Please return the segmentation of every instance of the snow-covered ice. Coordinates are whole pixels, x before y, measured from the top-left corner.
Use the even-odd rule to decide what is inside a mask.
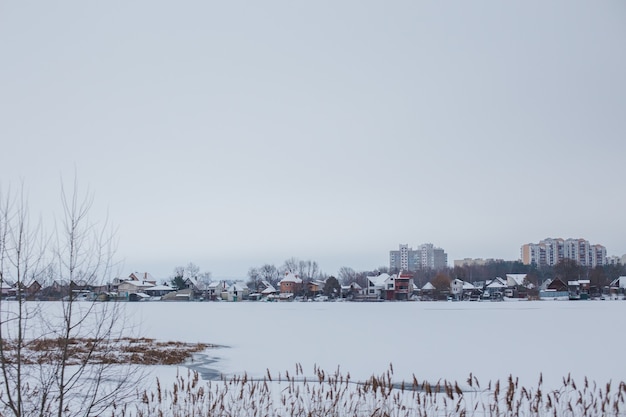
[[[211,343],[225,346],[208,352],[214,360],[208,368],[227,375],[245,373],[254,377],[263,377],[268,369],[274,374],[294,370],[297,363],[312,374],[314,365],[331,372],[339,368],[357,381],[385,373],[393,363],[394,378],[410,380],[414,374],[419,380],[435,381],[444,380],[464,382],[472,372],[482,382],[504,380],[511,374],[528,386],[536,385],[539,375],[543,374],[544,386],[559,385],[567,374],[580,381],[585,377],[600,383],[625,380],[626,363],[619,358],[625,339],[622,323],[626,310],[626,301],[538,301],[533,302],[398,302],[376,303],[284,303],[240,302],[167,303],[161,302],[128,303],[126,307],[127,323],[136,325],[142,336],[164,340]],[[171,368],[158,370],[159,376],[174,372]]]

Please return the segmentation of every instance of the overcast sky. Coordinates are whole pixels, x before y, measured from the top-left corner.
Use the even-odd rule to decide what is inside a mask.
[[[76,170],[80,185],[95,193],[95,215],[108,216],[118,228],[119,250],[125,271],[145,271],[166,279],[176,266],[193,262],[216,277],[244,277],[251,266],[281,263],[289,257],[316,260],[324,272],[334,274],[343,265],[362,271],[388,264],[388,253],[402,242],[415,246],[428,241],[447,250],[449,261],[469,257],[519,259],[521,245],[550,237],[581,237],[606,246],[609,256],[626,254],[625,188],[626,134],[626,4],[622,1],[302,1],[142,1],[0,2],[0,180],[3,188],[24,181],[32,211],[47,211],[58,203],[61,178],[70,179]]]

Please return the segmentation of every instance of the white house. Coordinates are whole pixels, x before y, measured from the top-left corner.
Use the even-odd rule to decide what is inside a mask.
[[[209,283],[206,291],[207,297],[207,298],[211,300],[215,300],[218,298],[216,297],[221,297],[222,293],[227,290],[227,286],[225,281],[214,281],[210,283]]]
[[[226,291],[222,293],[222,299],[229,301],[241,301],[247,298],[249,291],[248,287],[241,282],[236,282],[230,285]]]
[[[377,276],[367,276],[367,296],[372,297],[385,298],[385,292],[389,290],[393,291],[395,286],[395,275],[390,275],[386,273],[383,273]]]
[[[457,278],[452,281],[450,285],[451,293],[457,299],[462,297],[464,281]]]
[[[464,293],[469,293],[475,289],[475,286],[472,284],[459,279],[456,279],[451,282],[451,292],[457,299],[461,299]]]

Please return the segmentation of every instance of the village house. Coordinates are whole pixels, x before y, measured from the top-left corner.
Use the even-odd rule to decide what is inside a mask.
[[[261,294],[262,298],[272,297],[276,295],[279,291],[272,285],[268,282],[266,281],[262,281],[262,282],[265,287],[266,288],[262,289]]]
[[[283,278],[279,283],[280,289],[280,293],[284,295],[290,294],[294,295],[300,292],[302,289],[303,282],[298,276],[292,273],[287,272]]]
[[[394,282],[393,295],[393,300],[408,300],[411,295],[412,295],[414,286],[413,281],[413,276],[411,272],[405,271],[401,271],[395,278]]]
[[[151,297],[162,297],[174,291],[175,291],[171,286],[163,284],[164,285],[158,285],[154,286],[144,289],[144,292]]]
[[[457,300],[461,300],[470,299],[472,295],[476,292],[476,287],[472,284],[468,282],[461,280],[457,278],[452,281],[450,287],[452,296]]]
[[[506,281],[499,277],[497,277],[491,280],[487,280],[483,289],[483,298],[493,300],[501,300],[504,296],[505,291],[507,287]]]
[[[235,282],[228,287],[226,291],[222,293],[222,299],[228,301],[242,301],[248,298],[249,290],[247,286],[245,286],[243,282]]]
[[[137,272],[132,272],[129,276],[127,280],[153,283],[153,285],[156,285],[156,279],[154,279],[150,273],[146,272],[141,273]]]
[[[206,299],[209,300],[214,301],[221,298],[222,293],[227,290],[227,286],[225,281],[214,281],[209,283],[206,290]]]
[[[586,280],[574,280],[568,281],[568,285],[569,299],[572,300],[580,300],[589,299],[590,284],[590,280],[584,279]]]
[[[1,293],[2,297],[7,297],[14,296],[16,295],[16,291],[14,286],[10,284],[3,280],[1,282]]]
[[[356,282],[352,282],[348,285],[341,286],[341,297],[344,298],[352,298],[360,296],[358,295],[363,295],[363,288]]]
[[[565,299],[569,298],[569,290],[568,285],[559,278],[556,278],[552,280],[546,280],[542,285],[539,294],[540,299]]]
[[[204,282],[194,277],[187,277],[184,282],[185,287],[191,290],[195,298],[201,298],[208,297],[209,283]]]
[[[118,285],[118,292],[119,296],[124,298],[129,299],[132,294],[145,294],[149,288],[155,287],[155,284],[152,282],[145,281],[127,280],[129,281],[124,281]]]
[[[621,276],[609,283],[609,293],[613,295],[620,294],[624,294],[626,291],[626,276]]]
[[[319,280],[314,280],[307,283],[307,295],[310,295],[315,296],[323,293],[325,284],[325,281]]]
[[[386,273],[383,273],[377,276],[367,276],[367,298],[387,300],[395,300],[395,283],[396,275],[390,275]]]
[[[427,282],[420,290],[419,292],[420,300],[427,301],[433,300],[435,296],[435,292],[436,290],[434,286],[431,282]]]

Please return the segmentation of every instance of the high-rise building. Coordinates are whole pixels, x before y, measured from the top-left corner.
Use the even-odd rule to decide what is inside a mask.
[[[435,247],[430,243],[425,243],[414,249],[408,246],[408,244],[400,244],[399,249],[390,251],[390,271],[415,271],[428,268],[437,270],[447,268],[447,255],[443,249]]]
[[[574,260],[583,266],[593,267],[605,265],[607,262],[606,247],[598,244],[592,245],[586,239],[574,239],[548,238],[536,243],[531,243],[522,245],[521,250],[521,258],[523,263],[529,265],[534,263],[539,266],[553,266],[563,259],[570,259]]]

